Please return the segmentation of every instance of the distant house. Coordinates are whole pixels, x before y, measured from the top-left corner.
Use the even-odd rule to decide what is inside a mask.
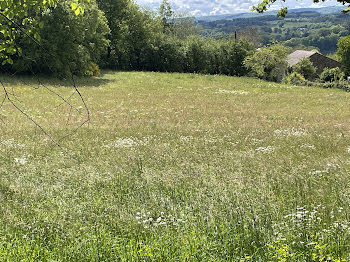
[[[316,68],[316,73],[319,75],[323,72],[324,68],[333,68],[337,67],[341,68],[341,63],[333,59],[327,57],[323,55],[316,52],[310,51],[300,50],[296,50],[287,57],[287,59],[288,65],[290,69],[302,59],[304,58],[308,58],[317,69]]]

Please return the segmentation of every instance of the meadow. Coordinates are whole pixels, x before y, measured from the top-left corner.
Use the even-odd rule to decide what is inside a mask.
[[[72,86],[71,82],[42,78],[42,86],[30,77],[0,76],[14,102],[27,113],[67,150],[68,154],[53,144],[42,132],[6,100],[0,112],[0,261],[350,261],[350,94],[341,90],[291,86],[267,82],[255,79],[208,75],[105,71],[101,77],[77,79],[77,83],[91,114],[90,122],[76,130],[86,116],[83,105],[76,94],[71,97]],[[54,90],[69,101],[76,109],[72,108],[50,92]]]

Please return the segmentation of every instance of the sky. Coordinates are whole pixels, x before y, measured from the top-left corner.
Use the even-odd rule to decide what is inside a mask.
[[[242,13],[249,12],[252,6],[257,4],[262,0],[169,0],[174,11],[180,13],[193,16],[201,16],[214,15],[229,14]],[[316,8],[320,7],[333,6],[337,5],[336,0],[332,0],[318,3],[318,5],[311,0],[287,0],[284,2],[277,0],[276,3],[271,6],[271,10],[278,9],[282,7],[287,7],[291,9],[298,8]],[[135,0],[137,4],[146,7],[153,9],[157,9],[159,7],[161,0]]]

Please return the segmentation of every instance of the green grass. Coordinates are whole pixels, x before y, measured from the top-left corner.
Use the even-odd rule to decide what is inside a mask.
[[[0,113],[0,222],[0,261],[349,261],[350,257],[350,154],[347,150],[350,146],[350,94],[339,90],[287,86],[246,78],[181,74],[105,72],[101,78],[77,80],[91,113],[91,122],[61,142],[74,158],[69,157],[51,143],[33,124],[6,102]],[[56,139],[74,130],[84,118],[83,106],[75,94],[69,101],[80,109],[82,114],[72,111],[56,97],[42,87],[34,89],[27,84],[35,85],[35,81],[25,77],[15,79],[2,76],[7,88],[17,96],[12,100],[22,107]],[[69,83],[46,79],[44,83],[67,98],[73,92]]]

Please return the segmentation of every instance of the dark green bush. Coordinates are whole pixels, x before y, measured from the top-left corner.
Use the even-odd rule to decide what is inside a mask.
[[[325,68],[323,72],[321,73],[320,77],[320,81],[323,82],[336,82],[344,79],[345,75],[337,66],[336,68],[328,69],[330,68]]]
[[[18,39],[17,44],[22,47],[23,55],[16,58],[12,69],[21,72],[28,72],[49,74],[61,77],[65,77],[73,73],[77,75],[86,75],[91,68],[92,63],[99,64],[101,56],[107,51],[108,41],[105,36],[110,32],[107,22],[102,11],[99,10],[95,0],[91,0],[90,3],[85,5],[85,11],[83,15],[76,16],[71,9],[71,4],[74,0],[59,1],[58,6],[53,10],[46,13],[40,18],[44,25],[42,29],[38,32],[41,36],[40,45],[25,37]]]

